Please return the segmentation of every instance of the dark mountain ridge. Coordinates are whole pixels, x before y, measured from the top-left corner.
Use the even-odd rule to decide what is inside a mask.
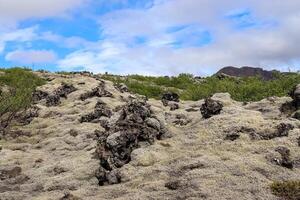
[[[231,66],[227,66],[229,67],[225,67],[218,71],[216,74],[225,74],[230,76],[241,77],[245,77],[258,76],[262,77],[263,80],[271,80],[275,78],[274,74],[280,72],[276,70],[270,70],[272,71],[265,70],[261,68],[245,66],[240,68],[235,67]]]

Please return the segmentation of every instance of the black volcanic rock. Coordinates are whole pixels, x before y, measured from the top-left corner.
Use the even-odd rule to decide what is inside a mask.
[[[239,68],[230,66],[223,68],[216,73],[217,75],[222,74],[228,75],[229,76],[240,77],[244,77],[259,76],[264,80],[271,80],[275,78],[274,76],[274,72],[276,71],[271,71],[263,70],[262,68],[248,67],[247,66]]]

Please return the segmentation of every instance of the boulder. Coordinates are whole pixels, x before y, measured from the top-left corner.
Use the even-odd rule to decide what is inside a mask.
[[[177,93],[171,92],[167,92],[163,94],[161,99],[164,105],[164,106],[168,106],[168,102],[170,101],[179,102],[179,95]]]
[[[213,116],[214,115],[219,115],[223,108],[223,104],[220,101],[214,100],[211,98],[207,98],[206,100],[205,98],[205,103],[201,106],[200,110],[203,117],[203,118],[207,119]]]
[[[300,110],[300,84],[298,84],[298,85],[294,87],[294,88],[290,93],[290,95],[293,99],[293,103],[298,111],[299,108]]]

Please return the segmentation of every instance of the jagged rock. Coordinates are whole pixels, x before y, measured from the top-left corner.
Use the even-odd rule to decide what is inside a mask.
[[[161,99],[164,106],[168,106],[168,102],[170,101],[179,102],[179,95],[173,92],[167,92],[163,94]]]
[[[61,103],[60,98],[60,96],[56,95],[49,95],[48,97],[47,95],[46,102],[46,106],[50,107],[52,106],[56,106],[60,104]]]
[[[176,114],[175,117],[174,121],[173,119],[172,122],[173,124],[181,126],[184,126],[190,123],[192,120],[187,117],[186,115],[182,114]]]
[[[165,187],[171,190],[176,190],[180,188],[180,181],[178,180],[173,180],[175,181],[170,181],[166,183],[165,182]]]
[[[179,109],[179,104],[174,102],[169,102],[168,105],[169,106],[171,111],[173,111]]]
[[[296,109],[293,101],[291,102],[286,102],[281,105],[280,110],[280,111],[286,115],[291,115],[294,111],[295,113]]]
[[[82,200],[80,198],[75,196],[69,192],[66,192],[62,198],[59,199],[62,200]]]
[[[22,125],[26,125],[31,123],[31,122],[34,118],[38,117],[38,113],[40,109],[36,106],[31,106],[30,108],[25,110],[25,111],[20,113],[16,116],[15,117],[16,121]]]
[[[36,103],[41,100],[46,98],[48,98],[46,97],[50,95],[46,92],[39,90],[37,90],[33,92],[32,97],[34,103]]]
[[[273,132],[269,133],[260,133],[258,134],[260,139],[266,140],[270,140],[278,137],[287,137],[289,133],[290,130],[294,129],[294,128],[291,124],[281,123],[280,124],[276,126]]]
[[[60,98],[67,98],[67,95],[77,90],[74,86],[69,84],[63,83],[62,84],[62,85],[54,91],[54,94],[48,95],[46,98],[46,106],[50,107],[52,106],[56,106],[60,104],[61,102]]]
[[[300,110],[296,111],[293,115],[293,118],[300,120]]]
[[[98,101],[95,106],[95,108],[94,112],[88,114],[81,117],[80,121],[81,123],[86,122],[99,122],[96,120],[98,120],[103,116],[110,118],[112,114],[112,111],[108,108],[104,102],[100,101]]]
[[[120,84],[116,84],[114,85],[116,89],[122,93],[127,92],[129,92],[129,90],[127,86],[123,83],[118,83]]]
[[[226,135],[225,140],[229,140],[233,141],[237,140],[240,136],[240,134],[236,133],[230,133]]]
[[[272,129],[270,131],[269,129],[263,130],[258,131],[252,128],[242,126],[239,130],[236,130],[236,133],[241,132],[241,133],[245,133],[249,135],[251,139],[258,140],[270,140],[279,137],[286,137],[289,135],[289,131],[294,129],[294,126],[288,123],[281,123],[277,125]]]
[[[298,85],[294,87],[295,88],[291,91],[290,95],[293,99],[293,103],[298,111],[299,108],[300,110],[300,84],[298,84]]]
[[[190,112],[198,112],[199,110],[199,108],[192,107],[190,108],[185,109],[185,111]]]
[[[77,90],[73,85],[65,83],[61,83],[63,84],[58,88],[56,89],[55,94],[63,98],[67,98],[67,95]]]
[[[135,101],[130,102],[119,111],[119,117],[115,123],[107,127],[107,131],[98,134],[98,146],[96,152],[97,155],[100,160],[100,168],[96,174],[100,186],[106,183],[111,184],[120,183],[121,179],[117,169],[131,161],[131,152],[138,147],[140,142],[147,142],[151,144],[157,139],[159,139],[165,133],[165,129],[162,129],[160,123],[152,115],[150,107],[147,103],[135,100]]]
[[[288,148],[281,146],[280,146],[275,149],[275,151],[277,151],[281,156],[281,160],[277,161],[279,162],[277,163],[283,167],[285,167],[291,169],[293,168],[293,163],[290,158],[290,150]]]
[[[298,137],[297,140],[298,145],[300,148],[300,137]]]
[[[99,97],[113,97],[112,93],[106,90],[105,87],[105,83],[103,82],[101,82],[100,85],[88,92],[81,95],[80,98],[83,101],[89,98],[96,97],[94,96]]]
[[[17,166],[13,166],[15,167],[0,168],[0,180],[11,179],[9,178],[14,178],[20,175],[22,171],[21,167]]]
[[[220,114],[220,113],[223,108],[223,106],[221,102],[219,101],[214,100],[210,98],[206,98],[208,99],[205,99],[205,103],[201,106],[200,110],[203,117],[203,118],[207,119],[213,116],[213,115],[217,115]]]

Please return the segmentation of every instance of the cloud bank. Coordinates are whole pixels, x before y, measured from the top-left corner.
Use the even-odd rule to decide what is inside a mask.
[[[44,48],[57,54],[57,59],[52,59],[52,64],[63,70],[69,70],[82,69],[97,72],[108,72],[120,74],[136,73],[151,75],[175,75],[181,73],[191,73],[199,75],[209,75],[224,66],[251,66],[262,67],[266,69],[291,70],[300,70],[300,33],[300,2],[293,0],[282,1],[278,0],[267,0],[263,1],[253,0],[238,1],[234,0],[221,1],[217,0],[144,0],[140,1],[128,0],[100,1],[70,0],[50,1],[43,4],[36,0],[30,0],[20,8],[16,8],[19,1],[11,0],[6,10],[0,7],[0,11],[4,11],[0,16],[18,21],[30,18],[41,18],[66,15],[79,8],[86,7],[78,17],[72,23],[82,23],[83,27],[93,26],[95,32],[98,36],[96,40],[91,38],[87,35],[76,36],[76,32],[82,30],[75,30],[74,35],[55,32],[51,30],[41,31],[38,23],[33,26],[15,30],[0,38],[0,52],[6,48],[6,44],[13,40],[21,43],[32,42],[30,49],[22,47],[6,53],[8,55],[17,50],[28,51],[32,54],[39,51],[35,45],[35,41],[45,41],[53,43],[56,47]],[[65,53],[61,54],[61,48],[67,49]],[[4,0],[0,0],[1,6]],[[25,31],[27,34],[19,34]],[[43,8],[48,11],[42,12]],[[84,19],[91,21],[82,21]]]

